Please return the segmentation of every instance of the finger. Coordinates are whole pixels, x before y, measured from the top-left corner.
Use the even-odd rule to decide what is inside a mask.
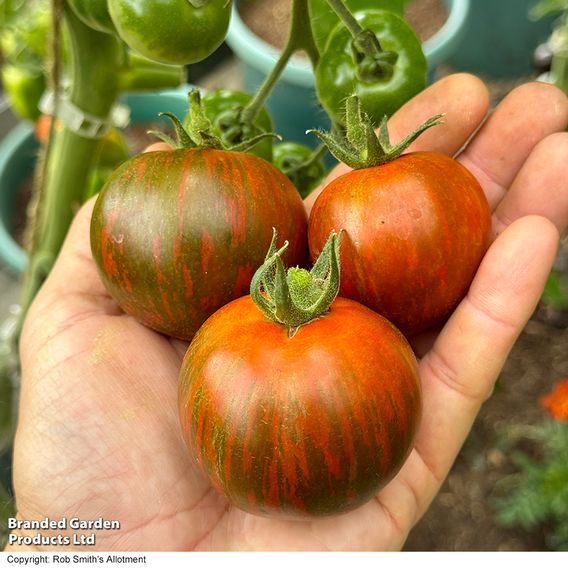
[[[519,86],[506,96],[461,155],[459,159],[473,174],[480,182],[486,193],[490,205],[493,210],[503,198],[522,165],[536,145],[550,134],[564,130],[568,124],[568,99],[562,91],[550,84],[534,82]]]
[[[483,82],[473,75],[465,74],[454,74],[446,77],[431,85],[400,108],[391,118],[388,123],[391,140],[395,143],[414,130],[429,118],[437,114],[444,114],[444,122],[426,131],[409,147],[408,151],[415,151],[427,149],[453,155],[460,149],[485,118],[489,103],[488,91]],[[306,207],[309,212],[315,200],[325,185],[350,169],[344,164],[339,164],[330,174],[321,186],[310,194],[305,201]]]
[[[436,82],[412,99],[394,114],[388,123],[391,140],[399,141],[434,115],[444,114],[443,123],[427,130],[409,147],[407,151],[418,151],[425,150],[439,152],[453,156],[467,141],[484,120],[489,109],[489,96],[487,88],[481,80],[475,76],[463,73],[450,75]]]
[[[513,221],[521,217],[532,214],[544,216],[554,223],[561,234],[568,226],[568,178],[566,174],[566,167],[568,163],[568,132],[554,133],[537,144],[524,164],[504,198],[497,207],[494,213],[494,229],[497,235]]]
[[[481,405],[491,392],[495,381],[516,339],[533,312],[541,294],[557,250],[559,235],[554,225],[545,218],[532,216],[519,219],[509,226],[495,241],[484,258],[467,296],[460,304],[440,334],[432,349],[420,362],[424,398],[423,417],[416,441],[416,449],[437,480],[444,478],[465,438]]]
[[[168,144],[164,142],[157,142],[150,145],[143,150],[143,154],[144,153],[156,151],[172,151],[172,147]]]

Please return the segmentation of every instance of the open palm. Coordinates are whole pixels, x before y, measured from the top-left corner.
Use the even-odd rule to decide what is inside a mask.
[[[107,293],[98,276],[89,248],[89,226],[92,203],[79,213],[55,267],[28,313],[21,342],[22,390],[14,460],[14,481],[19,519],[68,518],[119,520],[121,529],[97,532],[97,547],[106,550],[223,550],[242,549],[281,550],[388,550],[401,548],[407,535],[439,489],[482,404],[489,394],[511,347],[536,305],[556,252],[559,234],[568,222],[568,182],[563,174],[568,153],[568,103],[563,93],[546,84],[526,84],[510,94],[480,129],[487,113],[488,95],[480,80],[468,75],[454,75],[436,83],[407,104],[390,121],[391,136],[394,141],[434,114],[445,112],[445,123],[425,133],[411,148],[435,150],[453,155],[477,132],[459,158],[482,183],[494,212],[495,241],[485,257],[468,294],[439,333],[417,338],[424,398],[423,418],[411,455],[395,479],[365,506],[344,515],[307,521],[284,521],[252,516],[231,507],[196,469],[181,437],[177,408],[177,376],[186,345],[154,333],[123,313]]]

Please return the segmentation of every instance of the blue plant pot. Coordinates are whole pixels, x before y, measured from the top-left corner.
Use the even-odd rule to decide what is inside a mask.
[[[32,124],[21,122],[16,125],[4,138],[0,143],[0,262],[16,273],[23,272],[27,262],[27,254],[12,236],[18,193],[24,181],[34,169],[38,151],[38,143],[34,136]],[[121,102],[130,108],[131,124],[168,119],[157,116],[162,111],[170,111],[183,120],[188,108],[188,100],[187,95],[190,87],[185,85],[179,89],[150,93],[131,93],[124,96]]]
[[[449,64],[456,70],[485,75],[494,78],[511,78],[527,75],[534,71],[532,61],[535,48],[549,37],[554,16],[535,21],[529,19],[529,12],[537,0],[474,0],[466,24],[456,50],[449,59]]]
[[[326,114],[319,105],[316,96],[314,75],[309,61],[301,57],[293,57],[286,67],[278,83],[267,100],[267,106],[272,115],[276,131],[287,140],[292,140],[313,145],[317,144],[314,138],[306,136],[305,131],[309,128],[327,128],[329,124]],[[254,34],[244,23],[235,6],[226,41],[241,62],[244,87],[247,92],[255,92],[276,63],[279,54],[278,50]],[[450,57],[460,42],[470,8],[470,0],[444,0],[450,13],[443,27],[433,36],[422,45],[428,61],[430,77],[439,65]]]

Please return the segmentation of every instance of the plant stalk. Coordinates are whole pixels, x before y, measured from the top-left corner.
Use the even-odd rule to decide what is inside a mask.
[[[319,52],[315,42],[310,22],[310,15],[308,7],[308,0],[293,0],[289,33],[286,44],[273,68],[258,89],[250,103],[243,110],[242,117],[243,121],[254,122],[264,103],[280,77],[292,55],[297,51],[304,50],[308,56],[313,67],[317,65],[319,58]]]
[[[84,137],[63,124],[62,128],[54,133],[43,180],[31,243],[28,266],[24,274],[21,299],[21,323],[30,304],[50,270],[58,254],[73,218],[84,199],[88,177],[96,151],[100,139]],[[119,95],[119,73],[124,61],[124,54],[120,42],[112,35],[96,31],[82,23],[65,3],[63,13],[70,40],[70,86],[68,94],[71,103],[91,115],[106,119]]]
[[[353,37],[354,37],[363,31],[362,27],[346,5],[343,0],[326,0],[329,5],[336,13],[341,20],[350,32]]]

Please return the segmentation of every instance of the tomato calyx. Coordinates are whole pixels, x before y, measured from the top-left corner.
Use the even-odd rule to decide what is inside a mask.
[[[378,39],[372,30],[364,29],[353,38],[351,45],[354,61],[356,64],[356,74],[358,79],[363,82],[369,83],[373,83],[379,80],[389,81],[394,73],[394,66],[398,59],[398,54],[393,51],[386,51],[382,50]]]
[[[289,337],[293,337],[301,326],[321,317],[327,312],[338,294],[340,282],[340,271],[339,252],[341,232],[332,231],[320,255],[310,271],[297,267],[291,267],[286,272],[281,256],[288,246],[288,240],[280,249],[276,249],[277,234],[274,229],[272,240],[264,262],[255,273],[252,279],[250,289],[252,299],[268,319],[287,327]]]
[[[367,114],[362,110],[359,97],[352,95],[346,101],[346,118],[345,131],[338,133],[330,133],[315,129],[307,130],[322,141],[336,158],[354,169],[362,169],[382,165],[395,159],[399,156],[426,130],[442,123],[443,114],[435,115],[427,120],[415,130],[395,145],[391,145],[386,114],[382,119],[377,130]]]
[[[172,112],[162,112],[159,116],[167,116],[172,121],[175,131],[176,139],[162,132],[156,131],[150,132],[175,149],[188,148],[210,148],[246,152],[267,137],[280,138],[277,134],[270,132],[264,132],[254,129],[242,136],[233,144],[233,137],[219,136],[214,132],[213,124],[206,114],[199,89],[192,89],[189,93],[189,109],[188,114],[183,124]]]

